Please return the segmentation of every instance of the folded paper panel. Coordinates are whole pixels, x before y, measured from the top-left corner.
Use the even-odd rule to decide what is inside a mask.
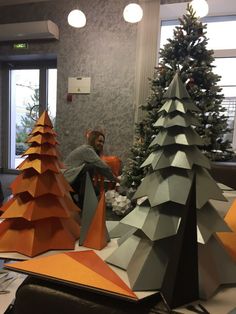
[[[62,224],[59,219],[55,218],[51,218],[30,222],[24,219],[16,219],[6,220],[2,222],[3,228],[1,225],[0,235],[0,252],[16,252],[32,257],[52,249],[74,249],[75,244],[75,240],[76,240],[70,232],[64,229]],[[6,224],[7,228],[4,228]],[[1,230],[6,229],[2,232]]]
[[[158,145],[163,146],[171,145],[175,144],[186,145],[203,145],[203,141],[201,138],[193,129],[189,128],[185,128],[184,130],[169,128],[170,129],[164,129],[160,130],[158,134],[151,143],[150,146],[151,147],[158,144]]]
[[[197,215],[198,237],[198,242],[201,243],[207,243],[210,238],[214,233],[219,232],[231,232],[231,230],[229,227],[220,216],[214,207],[208,202],[201,208],[201,209],[197,211]],[[209,222],[210,220],[211,224],[209,226]]]
[[[236,199],[231,206],[225,217],[225,221],[234,232],[236,233]]]
[[[168,264],[169,258],[170,253],[172,245],[172,241],[166,240],[153,243],[149,240],[142,238],[138,245],[138,246],[133,255],[127,268],[127,272],[132,289],[136,291],[155,290],[160,290],[162,285],[165,271]]]
[[[83,246],[94,249],[99,250],[103,249],[107,244],[107,233],[105,221],[106,217],[105,216],[105,193],[103,192],[99,201],[91,222],[89,227],[85,238],[83,242]]]
[[[32,160],[28,157],[16,168],[22,171],[31,168],[35,169],[40,174],[47,171],[48,170],[50,170],[56,173],[59,173],[60,171],[60,166],[57,160],[55,160],[55,157],[47,157],[47,159],[44,157],[32,159]]]
[[[48,114],[47,111],[44,111],[41,115],[37,121],[35,125],[38,126],[47,126],[51,128],[53,128],[53,126]]]
[[[19,175],[11,185],[11,187],[13,194],[18,194],[23,192],[27,192],[29,193],[34,197],[38,197],[42,195],[50,193],[59,196],[64,196],[65,192],[64,186],[63,185],[57,177],[57,176],[58,175],[48,171],[40,175],[36,175],[28,177],[26,177],[22,174]]]
[[[152,152],[143,163],[141,166],[142,167],[144,167],[152,164],[152,168],[154,163],[155,165],[156,163],[156,161],[157,163],[162,154],[163,150],[157,150],[159,151]]]
[[[142,230],[147,236],[150,240],[155,241],[172,236],[176,235],[177,234],[181,219],[182,218],[176,215],[176,214],[181,212],[181,206],[179,206],[180,210],[174,209],[170,211],[168,210],[164,210],[161,212],[155,208],[155,207],[151,209],[143,226]]]
[[[26,142],[30,144],[31,143],[36,143],[41,145],[46,143],[51,145],[55,145],[59,143],[56,140],[54,135],[52,134],[44,133],[46,134],[35,134],[30,136],[26,141]]]
[[[229,254],[236,264],[236,233],[222,232],[217,232],[217,235],[220,240],[225,248],[225,249]]]
[[[106,260],[108,263],[116,266],[122,269],[127,270],[129,264],[132,258],[132,257],[136,250],[141,239],[134,235],[132,235],[121,244]]]
[[[199,281],[200,297],[205,299],[210,297],[217,291],[218,287],[222,284],[230,284],[235,283],[236,279],[236,265],[235,261],[232,257],[228,252],[221,241],[218,237],[212,236],[208,243],[204,245],[199,245],[198,254],[199,252],[199,274],[200,276]]]
[[[227,201],[225,197],[223,195],[221,189],[220,189],[215,181],[205,169],[198,167],[196,169],[196,198],[197,208],[199,209],[203,207],[207,202],[209,199],[213,199],[218,200]]]
[[[11,188],[14,196],[4,207],[4,220],[0,227],[0,251],[5,252],[17,252],[31,257],[53,249],[74,249],[75,241],[79,238],[80,232],[79,208],[75,205],[69,193],[73,190],[60,171],[62,164],[59,160],[59,153],[56,147],[57,143],[50,119],[46,111],[40,117],[28,140],[31,145],[22,156],[29,156],[22,162],[18,168],[22,171],[11,184]]]
[[[47,144],[43,144],[45,145],[34,146],[30,146],[25,152],[22,156],[32,155],[33,154],[42,155],[46,155],[58,157],[59,155],[59,153],[55,147]]]
[[[179,99],[190,99],[190,96],[186,89],[186,88],[181,79],[179,79],[179,75],[180,74],[176,73],[167,90],[165,94],[164,93],[164,98],[175,98],[175,97]]]
[[[20,271],[48,278],[53,278],[54,280],[61,281],[71,284],[100,291],[105,293],[112,294],[122,297],[131,298],[137,301],[137,296],[130,289],[94,252],[88,251],[83,252],[77,252],[57,254],[52,256],[21,262],[8,264],[5,265],[8,269]],[[96,264],[100,266],[98,270]]]
[[[68,210],[63,207],[59,201],[55,196],[50,196],[46,195],[35,199],[33,199],[27,202],[23,202],[20,197],[16,197],[12,203],[8,208],[8,209],[2,216],[3,219],[10,218],[15,218],[20,217],[30,221],[32,221],[52,217],[65,217],[63,218],[69,217]]]
[[[118,223],[118,225],[113,228],[109,231],[109,236],[112,238],[119,238],[125,235],[130,232],[130,230],[136,231],[136,228],[134,228],[128,225],[122,223]]]
[[[196,126],[199,125],[199,122],[193,113],[189,112],[188,112],[183,115],[179,115],[181,114],[174,112],[176,113],[171,116],[169,115],[163,115],[155,122],[154,127],[161,127],[168,128],[178,126],[184,127],[184,128],[188,127],[192,125]]]
[[[85,194],[84,197],[83,211],[81,225],[81,232],[79,241],[80,245],[83,245],[87,235],[87,233],[91,224],[98,205],[98,201],[90,178],[88,174],[86,174]]]
[[[52,128],[45,125],[43,126],[42,125],[34,127],[30,134],[32,135],[35,134],[39,133],[42,134],[48,133],[49,134],[54,134],[52,135],[57,136],[57,134]]]

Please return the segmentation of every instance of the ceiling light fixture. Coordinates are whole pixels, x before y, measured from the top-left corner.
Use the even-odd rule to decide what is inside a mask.
[[[209,7],[207,1],[205,0],[194,0],[190,2],[190,4],[195,12],[196,12],[196,15],[201,18],[202,17],[203,17],[207,15],[209,11]]]
[[[124,20],[130,23],[135,23],[140,22],[143,16],[143,11],[140,5],[139,5],[135,3],[131,3],[127,5],[124,10],[123,13]]]
[[[81,28],[85,26],[86,24],[86,17],[84,13],[80,10],[76,9],[70,12],[68,16],[68,22],[70,26],[77,28]]]

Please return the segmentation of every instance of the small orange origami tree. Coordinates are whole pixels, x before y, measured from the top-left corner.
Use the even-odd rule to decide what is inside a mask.
[[[1,217],[5,219],[0,225],[0,252],[17,252],[32,257],[46,251],[53,249],[74,249],[75,241],[79,238],[80,230],[80,225],[75,219],[79,209],[72,200],[70,194],[71,188],[61,173],[62,164],[59,160],[59,154],[57,148],[56,134],[46,111],[40,117],[36,124],[27,141],[31,145],[22,156],[28,156],[17,168],[23,172],[18,175],[11,185],[13,196],[2,208],[4,212]]]

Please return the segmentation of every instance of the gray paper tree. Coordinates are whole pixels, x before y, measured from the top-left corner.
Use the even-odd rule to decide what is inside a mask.
[[[211,204],[209,199],[225,200],[220,189],[208,172],[210,164],[207,158],[202,154],[198,148],[202,143],[200,136],[196,133],[195,128],[198,124],[195,114],[199,110],[193,103],[177,72],[165,94],[165,102],[159,111],[160,115],[154,126],[162,128],[150,145],[157,147],[148,157],[141,167],[149,167],[149,171],[135,193],[134,198],[138,199],[136,208],[128,215],[122,219],[118,229],[124,224],[131,227],[129,232],[119,240],[119,247],[107,260],[107,262],[126,270],[133,290],[159,290],[171,308],[187,303],[202,297],[209,297],[221,283],[236,282],[236,267],[227,254],[216,235],[216,231],[231,231]],[[227,274],[223,273],[220,266],[222,262],[226,263],[228,268]]]

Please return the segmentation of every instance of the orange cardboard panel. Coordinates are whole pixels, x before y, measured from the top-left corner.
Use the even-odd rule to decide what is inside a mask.
[[[62,175],[53,173],[48,171],[40,175],[35,175],[28,177],[22,173],[16,177],[16,178],[12,184],[11,183],[11,188],[14,195],[17,194],[21,193],[26,192],[30,193],[33,197],[38,197],[45,194],[53,194],[59,196],[64,196],[65,192],[65,183],[61,181],[58,177],[59,175],[61,179]]]
[[[47,144],[42,144],[44,145],[38,145],[29,147],[22,156],[33,155],[31,154],[46,155],[59,157],[59,153],[55,147],[51,145]]]
[[[80,226],[78,224],[77,231],[77,236],[75,239],[75,230],[66,230],[63,224],[63,220],[59,218],[52,218],[44,219],[32,222],[26,220],[21,218],[17,218],[13,219],[4,220],[0,225],[0,252],[16,252],[32,257],[47,251],[50,250],[59,250],[74,249],[76,238],[78,238],[80,230]]]
[[[54,157],[47,157],[47,159],[44,157],[39,158],[35,158],[33,159],[28,157],[16,168],[22,171],[31,168],[35,169],[40,174],[47,171],[48,170],[50,170],[56,173],[59,173],[60,171],[60,166],[56,158]]]
[[[36,126],[47,126],[51,128],[53,128],[52,122],[51,121],[48,115],[47,111],[44,111],[39,118],[36,123]]]
[[[217,233],[217,235],[227,251],[230,255],[234,261],[235,263],[236,261],[236,233],[222,232]]]
[[[57,134],[51,127],[45,126],[36,126],[31,132],[30,134],[32,135],[37,133],[46,134],[44,133],[54,134],[52,135],[57,136]]]
[[[13,270],[53,279],[53,280],[65,282],[74,285],[76,285],[99,292],[110,294],[134,300],[139,300],[133,292],[118,276],[97,254],[90,250],[86,251],[65,253],[45,257],[28,260],[28,261],[6,264],[6,268]]]
[[[52,195],[45,195],[35,199],[33,198],[26,202],[22,201],[22,200],[19,196],[14,198],[10,200],[10,204],[1,217],[5,219],[8,218],[18,218],[20,217],[30,221],[38,220],[47,218],[52,217],[58,217],[65,218],[69,217],[69,213],[57,197]]]
[[[59,144],[58,143],[55,138],[54,135],[52,135],[47,133],[45,134],[35,134],[29,137],[26,141],[28,143],[35,143],[33,142],[40,144],[40,145],[43,144],[47,143],[53,145]]]
[[[87,233],[85,239],[83,243],[83,246],[95,249],[100,250],[106,246],[107,244],[107,234],[105,220],[105,196],[104,191],[98,203],[98,205]]]
[[[235,200],[227,213],[225,217],[225,220],[226,222],[233,231],[236,232],[236,200]]]

